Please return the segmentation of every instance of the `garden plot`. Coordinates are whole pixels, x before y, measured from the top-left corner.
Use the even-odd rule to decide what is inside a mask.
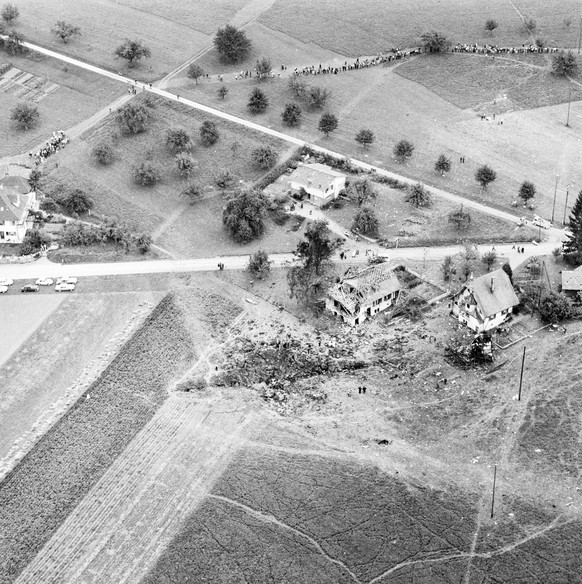
[[[15,67],[13,67],[0,77],[0,92],[10,94],[19,99],[35,103],[39,102],[47,95],[58,89],[59,85],[33,75],[25,72]]]

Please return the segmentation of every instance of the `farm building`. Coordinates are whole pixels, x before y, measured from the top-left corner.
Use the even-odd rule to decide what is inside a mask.
[[[582,265],[576,269],[569,271],[562,271],[562,291],[567,295],[576,297],[582,295]]]
[[[0,243],[22,243],[27,230],[31,228],[33,224],[32,218],[29,221],[29,212],[32,210],[38,210],[38,205],[35,192],[27,192],[30,190],[26,181],[20,177],[16,177],[6,176],[0,180]]]
[[[499,269],[466,283],[453,298],[452,309],[452,314],[456,316],[460,322],[475,332],[480,333],[491,330],[499,326],[508,319],[519,302],[510,279],[505,270]]]
[[[353,326],[360,324],[368,318],[392,306],[397,300],[402,287],[393,270],[385,264],[381,264],[363,270],[350,277],[345,278],[329,290],[326,300],[326,309],[335,315],[341,317],[343,321]]]
[[[303,189],[307,192],[310,202],[317,206],[322,206],[336,199],[341,191],[345,188],[346,178],[342,173],[336,171],[325,165],[318,163],[304,164],[298,167],[289,177],[289,185],[292,194],[297,194]]]

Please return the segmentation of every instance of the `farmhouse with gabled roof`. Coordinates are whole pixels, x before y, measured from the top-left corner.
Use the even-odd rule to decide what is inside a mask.
[[[341,191],[345,189],[346,181],[346,177],[342,173],[338,172],[327,166],[319,163],[305,164],[298,167],[289,177],[289,184],[292,194],[297,194],[303,189],[307,192],[310,202],[317,206],[322,206],[336,199]]]
[[[334,314],[341,317],[343,321],[353,326],[360,324],[368,318],[392,306],[397,300],[402,287],[393,270],[389,268],[387,264],[381,264],[363,270],[350,277],[345,278],[329,290],[326,300],[326,308]]]
[[[565,294],[574,296],[582,294],[582,265],[574,270],[562,271],[562,290]]]
[[[38,209],[35,192],[28,192],[27,185],[26,181],[12,181],[13,177],[5,177],[0,180],[0,243],[22,243],[27,230],[33,227],[33,221],[29,219],[29,211]],[[23,194],[23,190],[27,191]]]
[[[453,298],[452,309],[452,314],[458,318],[459,322],[476,332],[480,333],[491,330],[499,326],[508,319],[519,302],[510,279],[505,270],[499,269],[466,283]]]

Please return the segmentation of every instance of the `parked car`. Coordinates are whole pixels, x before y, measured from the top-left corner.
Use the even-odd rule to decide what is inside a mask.
[[[71,283],[65,282],[61,282],[55,286],[55,291],[58,292],[72,291],[75,289],[75,285]]]
[[[9,288],[7,287],[9,286],[1,285],[0,286],[0,293],[7,293]]]
[[[38,285],[28,284],[21,287],[21,292],[37,292],[41,289],[40,288]]]
[[[49,278],[41,278],[36,280],[36,285],[41,286],[52,286],[54,282],[53,279]]]
[[[79,280],[75,277],[59,277],[61,278],[57,278],[57,284],[64,283],[73,284],[77,284]]]
[[[545,229],[549,229],[551,226],[551,222],[536,215],[533,220],[532,224],[535,226],[541,227]]]
[[[7,278],[3,278],[1,279],[0,280],[0,286],[10,286],[14,283],[12,279]]]

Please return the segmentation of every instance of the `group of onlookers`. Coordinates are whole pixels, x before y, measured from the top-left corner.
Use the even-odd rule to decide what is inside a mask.
[[[41,164],[48,157],[64,147],[70,140],[62,130],[58,132],[53,132],[51,139],[46,141],[46,145],[35,153],[29,151],[29,157],[35,157],[37,165]]]

